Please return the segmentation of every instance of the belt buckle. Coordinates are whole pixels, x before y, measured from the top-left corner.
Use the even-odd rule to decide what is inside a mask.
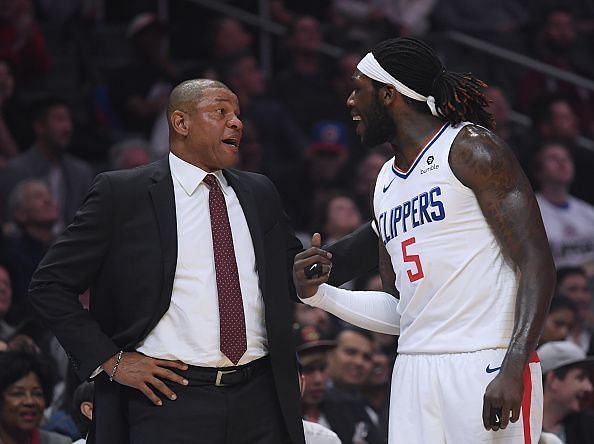
[[[227,370],[229,371],[218,370],[217,373],[215,382],[215,386],[220,387],[222,387],[227,385],[229,384],[222,384],[221,381],[223,375],[237,372],[237,370]]]

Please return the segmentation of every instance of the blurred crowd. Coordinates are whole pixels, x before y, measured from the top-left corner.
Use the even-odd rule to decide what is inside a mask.
[[[35,319],[27,300],[27,289],[32,273],[57,234],[71,221],[95,174],[102,171],[138,167],[166,155],[168,148],[165,108],[170,90],[182,80],[201,77],[223,80],[239,97],[244,131],[237,168],[267,174],[277,186],[294,228],[306,247],[313,232],[321,232],[324,244],[342,238],[372,217],[369,202],[376,175],[393,154],[390,145],[362,148],[345,105],[351,86],[351,77],[360,58],[382,39],[399,36],[420,36],[434,46],[451,71],[471,71],[489,84],[486,90],[498,134],[516,155],[534,187],[558,270],[557,289],[540,343],[551,362],[545,375],[545,428],[570,444],[594,442],[592,372],[587,356],[594,355],[592,286],[594,267],[594,3],[587,0],[546,1],[482,0],[478,3],[459,0],[269,0],[270,16],[286,32],[264,35],[261,30],[188,1],[130,0],[0,0],[0,285],[0,351],[0,388],[0,442],[68,443],[53,432],[75,439],[84,438],[92,412],[92,383],[77,381],[57,340]],[[295,338],[302,367],[304,419],[332,428],[345,444],[386,443],[390,376],[398,339],[354,328],[318,309],[295,304]],[[463,45],[451,36],[456,31],[530,58],[587,81],[577,84]],[[382,289],[378,275],[347,283],[351,289]],[[260,2],[235,0],[225,3],[256,15]],[[574,430],[589,431],[589,442]],[[88,294],[80,295],[81,304],[88,305]]]

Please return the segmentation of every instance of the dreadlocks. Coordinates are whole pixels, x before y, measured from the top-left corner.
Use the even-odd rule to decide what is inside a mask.
[[[372,50],[373,55],[379,64],[391,75],[405,85],[423,96],[433,96],[440,113],[448,121],[454,125],[464,121],[469,121],[490,128],[494,125],[492,115],[484,108],[489,104],[483,90],[487,85],[469,73],[462,74],[446,70],[433,49],[424,42],[414,38],[402,37],[383,41]],[[421,103],[407,98],[408,101],[416,107]],[[430,111],[425,103],[421,104],[423,111]]]

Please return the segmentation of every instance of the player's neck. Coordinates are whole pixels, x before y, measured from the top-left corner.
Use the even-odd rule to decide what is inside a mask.
[[[404,119],[398,123],[395,139],[391,142],[394,151],[396,164],[401,170],[405,171],[409,169],[419,154],[440,129],[444,123],[440,120],[431,116],[425,116],[412,119]]]

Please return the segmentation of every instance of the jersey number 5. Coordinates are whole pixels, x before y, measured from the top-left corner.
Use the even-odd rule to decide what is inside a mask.
[[[403,259],[404,262],[410,262],[415,264],[416,270],[414,273],[409,269],[407,273],[410,282],[414,282],[424,277],[424,273],[422,267],[419,255],[413,254],[408,254],[406,250],[407,247],[415,243],[415,237],[413,237],[403,241],[401,245],[402,249]]]

